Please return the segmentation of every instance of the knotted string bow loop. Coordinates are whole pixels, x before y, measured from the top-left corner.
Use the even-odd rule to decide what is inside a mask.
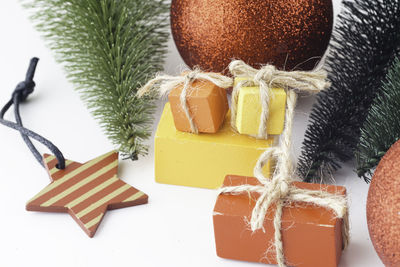
[[[259,139],[268,139],[267,128],[267,122],[269,115],[269,107],[270,101],[273,97],[272,88],[281,88],[286,90],[293,89],[299,92],[303,92],[313,94],[317,93],[330,86],[330,82],[326,81],[327,75],[326,71],[322,70],[308,71],[282,71],[277,69],[272,65],[265,65],[259,70],[252,67],[240,60],[230,62],[229,69],[234,77],[241,77],[249,79],[238,83],[234,86],[232,94],[231,113],[231,125],[236,131],[236,117],[238,97],[240,89],[246,86],[254,86],[259,87],[260,93],[260,100],[262,109],[258,134],[255,137]]]
[[[197,134],[198,134],[198,130],[196,125],[190,112],[187,102],[187,97],[192,84],[194,82],[198,80],[208,81],[214,84],[219,87],[226,89],[232,87],[233,83],[232,78],[223,75],[218,73],[208,72],[203,72],[198,68],[193,69],[195,70],[185,72],[184,74],[180,76],[160,75],[151,80],[144,86],[138,90],[137,96],[140,97],[150,94],[156,94],[161,97],[167,96],[173,89],[179,86],[183,86],[180,96],[180,101],[181,107],[185,114],[190,124],[191,132]]]
[[[316,93],[328,87],[330,83],[326,81],[327,74],[323,70],[308,72],[290,72],[280,71],[272,66],[266,66],[259,70],[255,69],[241,61],[233,61],[230,66],[230,71],[234,76],[249,77],[251,81],[240,82],[234,86],[232,102],[232,116],[234,116],[238,91],[243,86],[259,86],[262,104],[262,113],[261,122],[265,124],[260,127],[259,137],[266,138],[266,117],[268,119],[269,99],[272,95],[270,90],[275,87],[285,89],[287,93],[287,99],[284,131],[281,136],[279,146],[267,148],[260,157],[254,169],[254,175],[258,180],[260,185],[243,185],[220,188],[220,194],[229,194],[258,193],[259,195],[252,212],[250,223],[251,231],[264,230],[264,222],[269,209],[274,203],[276,207],[273,220],[274,230],[274,243],[278,265],[282,267],[286,267],[281,232],[283,207],[292,202],[302,202],[315,205],[333,210],[337,218],[343,218],[344,224],[342,235],[344,246],[347,247],[349,236],[347,200],[344,196],[330,193],[320,190],[299,189],[293,185],[293,178],[294,170],[291,156],[292,128],[298,92]],[[270,161],[277,161],[275,171],[270,180],[263,175],[263,167]]]
[[[39,58],[32,58],[29,65],[26,75],[25,80],[19,83],[14,90],[11,98],[0,111],[0,124],[20,132],[21,135],[24,141],[34,156],[41,165],[45,167],[42,156],[33,143],[32,144],[31,138],[37,141],[47,147],[56,157],[58,162],[57,167],[60,169],[65,169],[66,166],[64,157],[61,151],[51,142],[42,136],[24,127],[22,121],[19,108],[21,103],[25,101],[30,94],[34,92],[35,83],[33,80],[36,69],[38,62]],[[5,115],[14,104],[14,110],[15,122],[4,119]]]

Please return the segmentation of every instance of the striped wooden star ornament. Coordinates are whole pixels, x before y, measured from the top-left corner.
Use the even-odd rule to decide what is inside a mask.
[[[93,237],[99,225],[107,210],[139,205],[147,203],[148,199],[147,195],[124,182],[117,177],[118,167],[118,152],[113,151],[83,164],[74,161],[66,160],[66,169],[60,170],[57,167],[57,159],[52,155],[44,154],[43,160],[52,182],[30,200],[27,202],[26,209],[30,211],[59,212],[68,212],[88,235],[89,237]]]

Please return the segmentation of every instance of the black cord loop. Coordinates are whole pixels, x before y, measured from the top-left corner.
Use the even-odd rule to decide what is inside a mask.
[[[6,126],[15,130],[19,131],[24,141],[39,163],[45,168],[42,156],[33,144],[30,138],[32,138],[39,142],[48,148],[54,155],[58,161],[57,168],[61,169],[65,169],[65,160],[63,155],[59,149],[52,143],[48,140],[36,133],[24,127],[22,121],[20,113],[19,108],[20,103],[25,101],[30,94],[34,92],[35,83],[33,80],[37,64],[39,59],[37,58],[32,58],[26,75],[25,81],[20,82],[17,86],[12,95],[12,97],[7,103],[0,111],[0,123]],[[14,111],[16,123],[4,119],[5,113],[9,110],[12,105],[14,105]]]

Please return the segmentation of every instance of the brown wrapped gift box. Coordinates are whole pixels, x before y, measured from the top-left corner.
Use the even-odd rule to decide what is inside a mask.
[[[292,203],[284,207],[282,219],[282,237],[286,264],[290,266],[315,267],[334,267],[338,266],[343,246],[342,236],[343,220],[336,218],[335,213],[331,210],[313,205],[302,203]],[[248,223],[259,194],[255,193],[247,194],[238,195],[220,194],[217,199],[213,216],[217,255],[223,258],[271,264],[277,264],[275,250],[273,245],[274,237],[273,219],[275,212],[274,205],[269,209],[264,224],[265,233],[261,231],[252,232]],[[295,182],[292,184],[301,189],[321,190],[342,195],[346,195],[345,187]],[[254,185],[259,185],[258,179],[254,178],[228,175],[225,179],[223,186],[236,186],[245,184]]]
[[[195,125],[200,133],[216,133],[223,123],[226,115],[229,109],[226,90],[215,85],[208,81],[198,80],[191,84],[186,97],[187,104]],[[168,98],[170,103],[176,129],[183,132],[191,132],[190,124],[188,119],[182,108],[180,100],[180,96],[183,89],[183,84],[173,89],[170,93]]]

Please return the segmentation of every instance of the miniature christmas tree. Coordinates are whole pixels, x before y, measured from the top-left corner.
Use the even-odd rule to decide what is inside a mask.
[[[152,123],[154,104],[154,98],[150,96],[141,99],[135,96],[138,88],[145,83],[146,79],[162,69],[168,36],[167,30],[168,22],[167,18],[169,5],[163,0],[60,0],[24,0],[24,4],[32,14],[32,19],[56,55],[57,60],[64,66],[68,76],[93,114],[99,121],[106,134],[125,156],[132,159],[137,159],[139,155],[146,154],[147,148],[142,142],[151,135],[150,127]]]
[[[396,59],[391,70],[389,72],[387,79],[382,88],[382,92],[374,101],[372,105],[367,118],[361,130],[361,137],[356,151],[357,167],[357,172],[359,176],[369,181],[369,180],[374,168],[377,166],[381,159],[393,144],[400,139],[400,60]]]
[[[381,87],[383,81],[395,57],[400,55],[400,0],[389,1],[379,0],[344,0],[344,9],[339,16],[337,25],[334,30],[330,53],[327,58],[327,68],[329,72],[329,78],[332,83],[331,88],[319,94],[310,117],[310,124],[306,132],[302,155],[299,162],[299,172],[305,181],[321,181],[339,168],[342,162],[352,159],[360,136],[360,129],[366,119],[370,106]]]

